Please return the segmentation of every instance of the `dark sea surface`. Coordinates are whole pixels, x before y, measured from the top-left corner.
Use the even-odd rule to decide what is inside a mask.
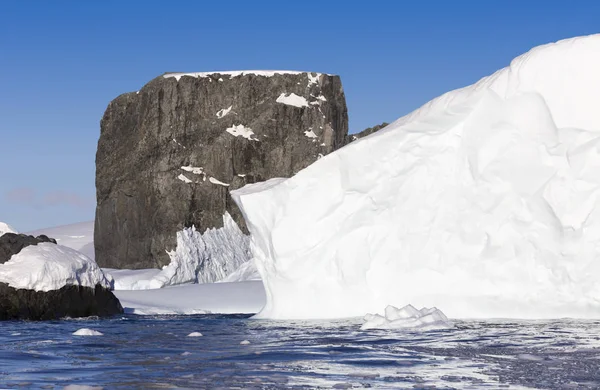
[[[535,388],[556,389],[600,388],[600,321],[563,320],[559,321],[457,321],[455,329],[424,332],[378,330],[360,331],[361,320],[325,321],[271,321],[250,319],[246,316],[223,315],[175,316],[144,316],[126,315],[108,319],[67,320],[48,322],[0,322],[0,388],[86,388],[81,386],[96,386],[102,388],[232,388],[253,389],[306,388],[407,388],[468,389]],[[102,332],[103,336],[73,336],[74,332],[82,327]],[[187,337],[191,332],[201,332],[203,337]]]

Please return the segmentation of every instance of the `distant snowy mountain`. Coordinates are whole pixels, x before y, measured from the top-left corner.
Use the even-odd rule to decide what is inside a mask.
[[[29,232],[27,234],[36,236],[43,234],[56,239],[58,244],[74,249],[82,253],[91,259],[95,258],[93,239],[94,241],[94,220],[72,224],[47,228],[39,229]]]
[[[16,233],[16,230],[9,225],[3,222],[0,222],[0,236],[1,236],[6,233]]]
[[[600,115],[600,34],[540,46],[513,60],[509,66],[471,86],[442,95],[376,133],[356,141],[323,158],[291,178],[250,185],[233,192],[252,234],[252,251],[265,284],[267,303],[260,316],[274,318],[324,318],[357,316],[390,305],[401,307],[407,304],[441,308],[451,317],[598,317],[600,313],[599,251],[600,235]]]

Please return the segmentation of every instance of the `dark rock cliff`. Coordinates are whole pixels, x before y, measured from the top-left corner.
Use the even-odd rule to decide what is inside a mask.
[[[0,283],[0,320],[50,320],[68,317],[73,318],[95,316],[105,317],[123,313],[123,309],[119,301],[110,290],[99,285],[94,288],[81,286],[70,285],[48,292],[14,288],[5,283]]]
[[[340,77],[314,73],[237,74],[215,73],[189,76],[168,74],[152,80],[139,91],[119,96],[109,104],[101,123],[101,132],[96,158],[97,204],[94,235],[96,260],[100,266],[118,268],[148,268],[162,266],[170,262],[166,251],[175,248],[177,231],[194,224],[199,231],[223,225],[223,214],[228,211],[241,228],[246,231],[242,216],[229,195],[229,191],[251,183],[277,177],[289,177],[318,159],[345,144],[349,121]]]

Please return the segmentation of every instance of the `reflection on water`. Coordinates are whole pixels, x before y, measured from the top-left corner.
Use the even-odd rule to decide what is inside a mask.
[[[233,388],[440,388],[444,389],[519,388],[600,388],[600,321],[457,321],[456,329],[425,332],[379,330],[359,331],[362,320],[326,321],[279,321],[251,320],[244,316],[203,315],[199,316],[159,316],[149,317],[125,316],[107,320],[90,319],[47,322],[0,322],[0,387],[30,387],[84,385],[111,388]],[[73,331],[83,327],[101,331],[105,336],[91,337],[72,336]],[[186,337],[193,332],[201,332],[204,337]],[[239,344],[245,340],[251,341],[248,345]]]

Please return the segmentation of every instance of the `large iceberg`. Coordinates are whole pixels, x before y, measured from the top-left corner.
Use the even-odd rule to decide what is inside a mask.
[[[391,305],[402,307],[409,303],[419,307],[441,307],[451,318],[504,317],[518,318],[600,317],[600,108],[600,34],[540,46],[513,60],[509,66],[471,86],[442,95],[384,129],[324,157],[289,179],[279,179],[247,186],[232,193],[243,212],[252,235],[251,249],[266,288],[267,302],[259,317],[278,318],[327,318],[357,316]]]

